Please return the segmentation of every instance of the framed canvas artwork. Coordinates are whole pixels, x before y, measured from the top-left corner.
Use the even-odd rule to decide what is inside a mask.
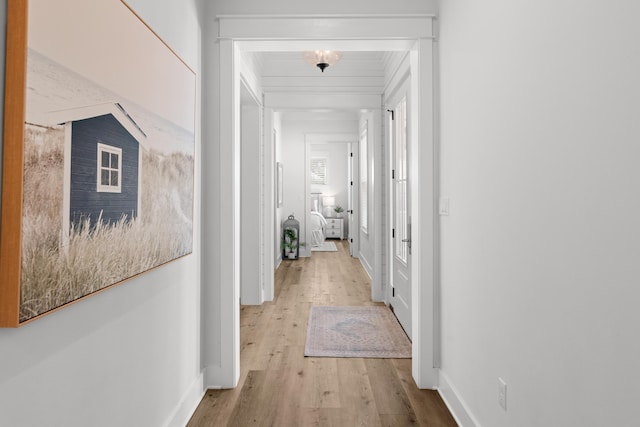
[[[122,0],[8,0],[7,39],[2,177],[2,219],[0,233],[0,327],[16,327],[192,252],[193,228],[196,75]]]

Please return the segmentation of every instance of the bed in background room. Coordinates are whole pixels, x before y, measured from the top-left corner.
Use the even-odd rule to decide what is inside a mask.
[[[322,209],[322,193],[311,193],[311,208],[309,225],[311,233],[311,247],[317,247],[322,246],[326,237],[326,229],[327,221],[321,213]]]

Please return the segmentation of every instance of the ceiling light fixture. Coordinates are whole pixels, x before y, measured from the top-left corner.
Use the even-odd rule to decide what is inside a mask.
[[[317,50],[315,51],[308,51],[304,53],[304,59],[309,63],[316,66],[323,72],[328,67],[338,62],[342,58],[342,53],[337,51],[325,50]]]

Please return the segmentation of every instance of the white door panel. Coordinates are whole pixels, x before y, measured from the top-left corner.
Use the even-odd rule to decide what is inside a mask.
[[[392,253],[391,295],[390,302],[395,314],[408,336],[412,337],[411,322],[411,241],[410,194],[408,166],[408,119],[406,90],[400,92],[399,99],[393,103],[390,118],[390,132],[392,175],[391,195]]]

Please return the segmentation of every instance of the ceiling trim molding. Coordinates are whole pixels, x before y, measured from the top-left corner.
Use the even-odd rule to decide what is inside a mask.
[[[254,14],[221,14],[216,16],[216,19],[220,20],[225,19],[244,19],[248,18],[253,19],[304,19],[306,18],[321,19],[329,18],[327,19],[372,18],[429,18],[436,19],[436,14],[325,14],[321,15],[307,14],[293,14],[289,15],[285,14],[270,14],[266,15]]]
[[[219,39],[240,41],[245,40],[405,40],[428,39],[434,38],[433,29],[434,15],[337,15],[333,16],[295,15],[222,15],[217,18],[219,22]]]

